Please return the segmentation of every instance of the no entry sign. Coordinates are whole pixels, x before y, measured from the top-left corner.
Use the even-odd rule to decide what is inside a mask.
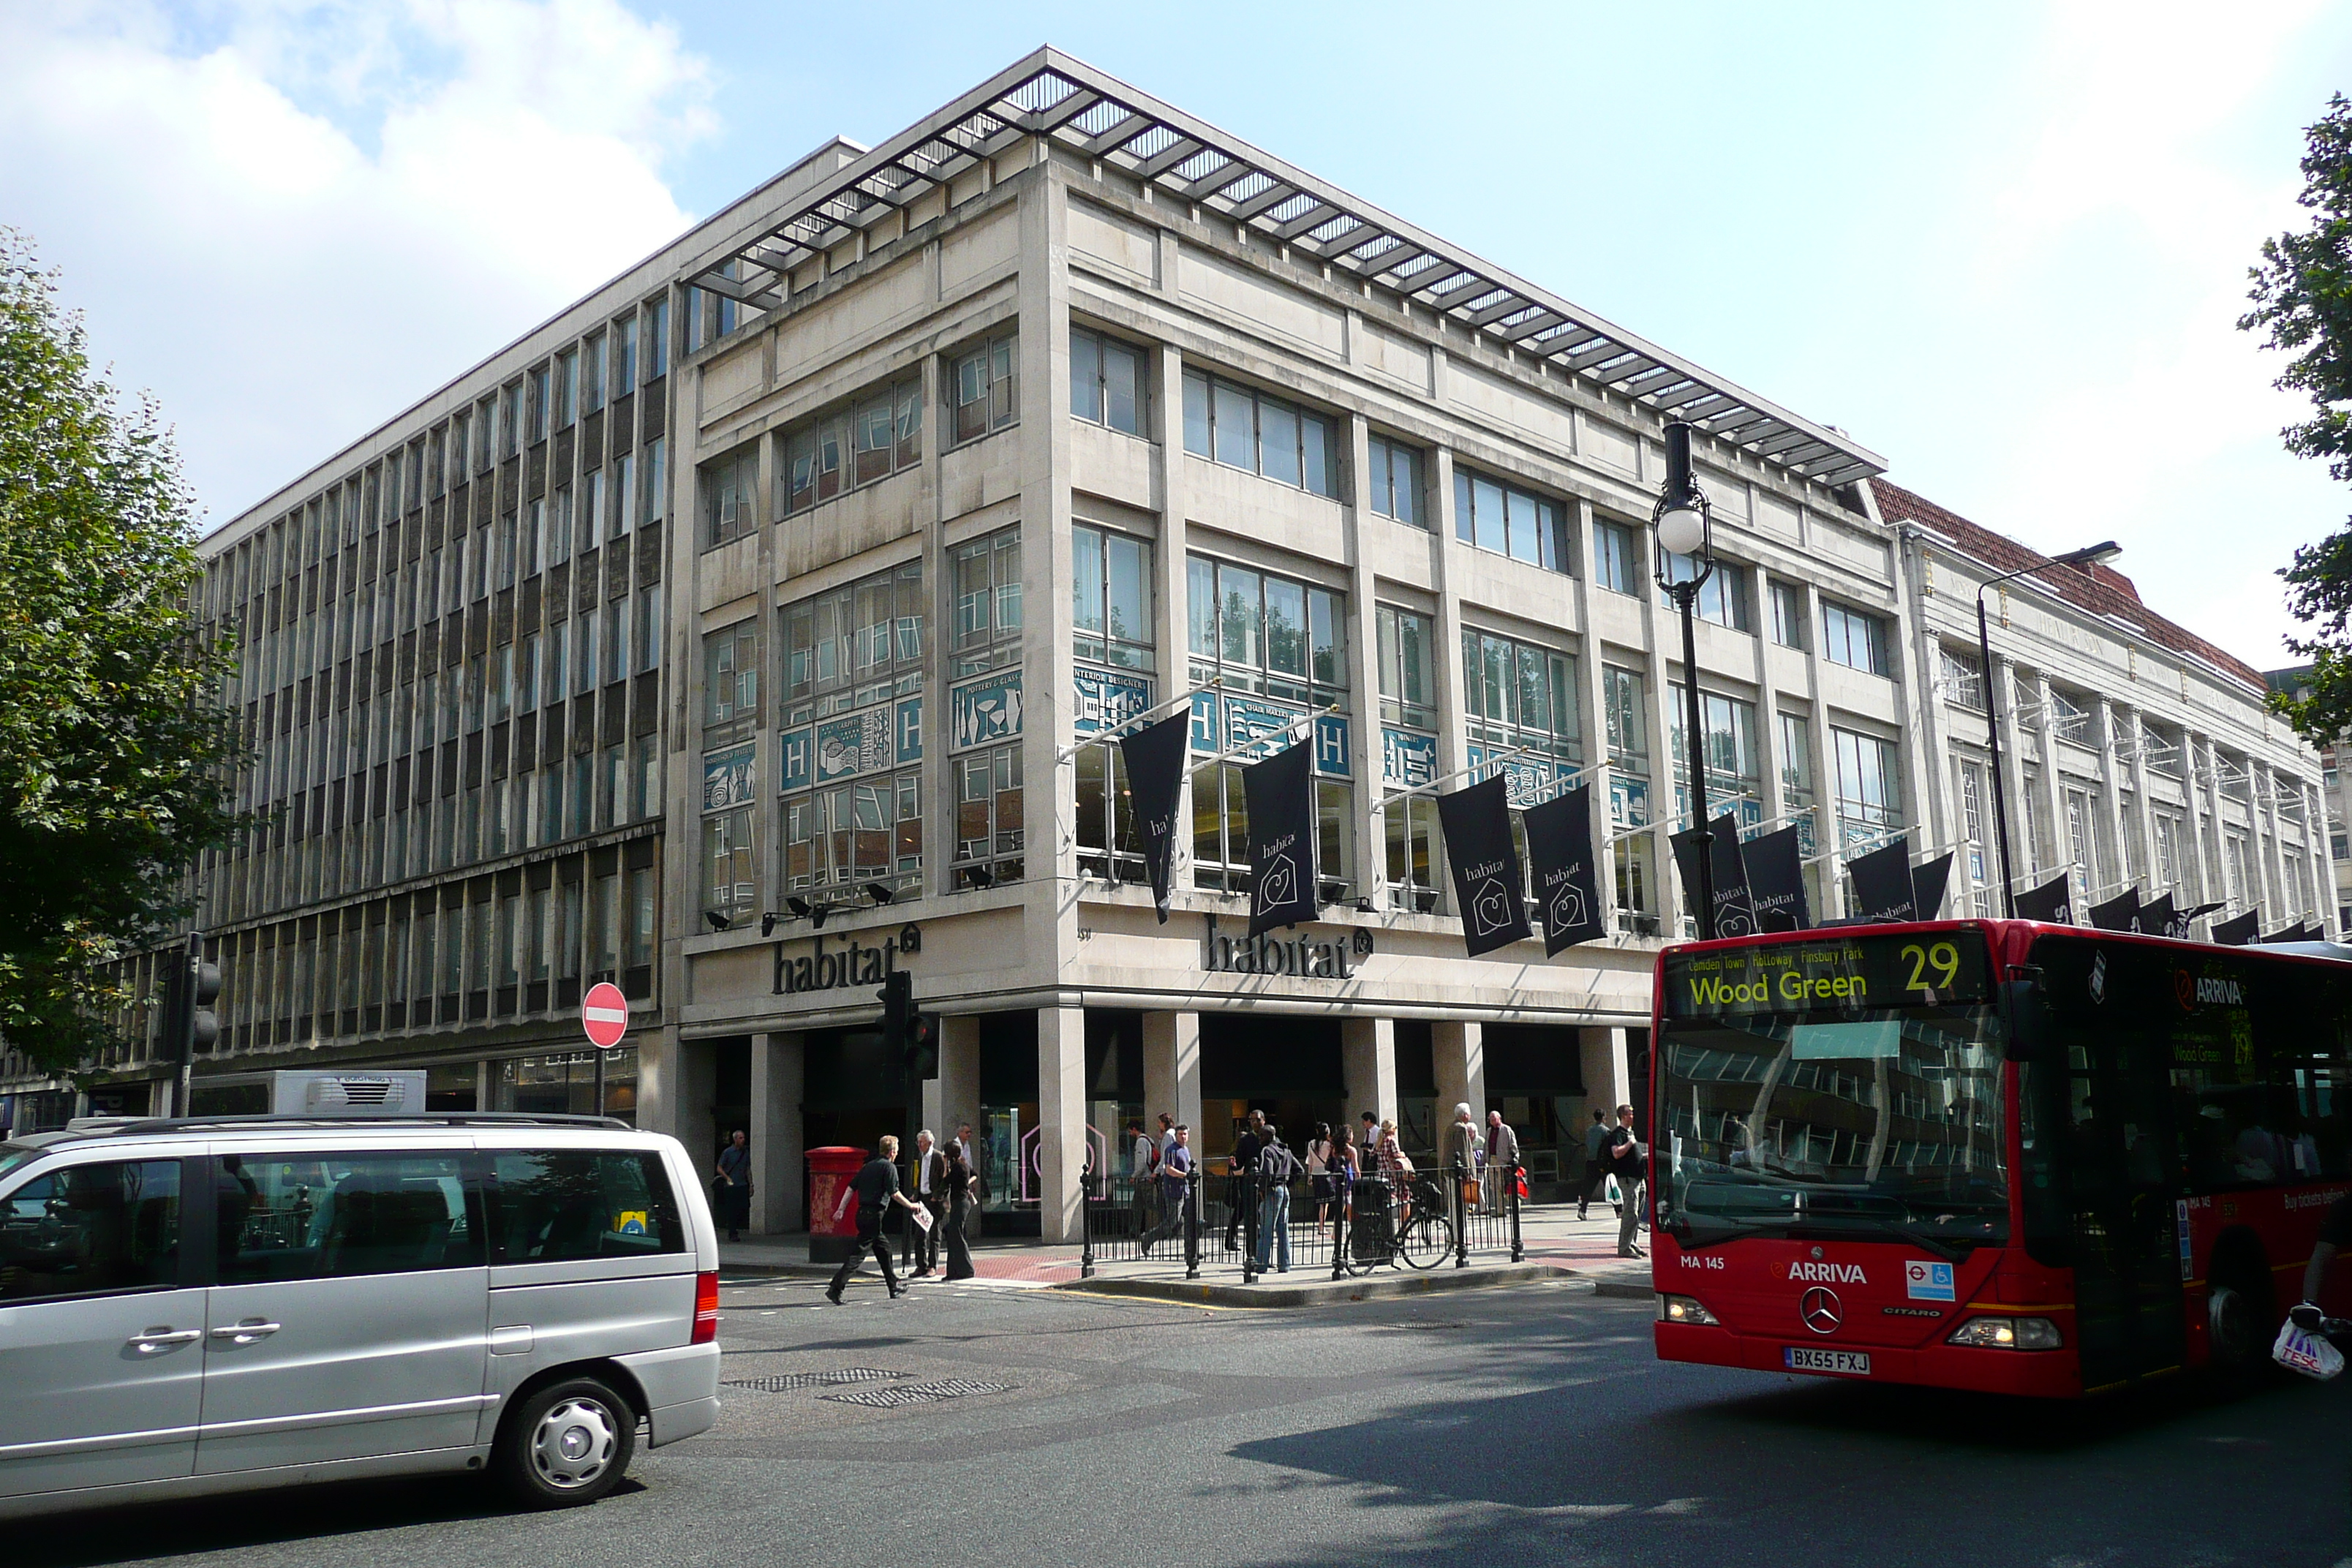
[[[627,1003],[622,992],[613,984],[600,983],[590,989],[583,998],[582,1016],[584,1032],[591,1042],[598,1047],[608,1049],[617,1045],[625,1034],[628,1021]]]

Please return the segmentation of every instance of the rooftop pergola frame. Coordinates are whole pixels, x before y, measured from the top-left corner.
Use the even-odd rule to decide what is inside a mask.
[[[1686,420],[1703,432],[1804,479],[1832,487],[1885,471],[1885,460],[1836,431],[1809,421],[1060,52],[1043,48],[841,169],[764,233],[711,258],[693,283],[767,311],[786,306],[792,272],[1028,137],[1041,137],[1332,268],[1449,317],[1496,343],[1540,359],[1669,419]]]

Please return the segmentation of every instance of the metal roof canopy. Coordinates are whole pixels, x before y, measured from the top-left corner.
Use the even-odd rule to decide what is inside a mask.
[[[1556,296],[1049,47],[1040,50],[852,163],[761,236],[714,258],[692,282],[764,310],[782,309],[790,293],[788,273],[1028,136],[1044,137],[1354,277],[1370,281],[1671,417],[1675,417],[1804,479],[1831,487],[1885,471],[1885,460],[1839,433],[1794,415]]]

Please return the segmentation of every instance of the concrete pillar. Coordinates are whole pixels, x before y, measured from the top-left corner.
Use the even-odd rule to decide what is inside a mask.
[[[641,1125],[679,1138],[698,1171],[707,1172],[718,1151],[711,1144],[711,1115],[716,1095],[716,1046],[710,1042],[679,1040],[650,1075],[641,1046],[640,1069]],[[657,1092],[650,1108],[646,1105],[646,1079],[653,1076]],[[647,1109],[658,1119],[650,1121],[643,1119]]]
[[[1146,1127],[1158,1137],[1157,1114],[1167,1111],[1176,1122],[1194,1128],[1196,1148],[1201,1125],[1200,1018],[1196,1012],[1146,1012],[1142,1016],[1142,1047]]]
[[[1399,1115],[1393,1019],[1382,1016],[1348,1016],[1341,1020],[1342,1063],[1346,1099],[1342,1114],[1349,1126],[1360,1126],[1356,1119],[1368,1109],[1382,1120],[1391,1120]]]
[[[977,1134],[980,1130],[980,1016],[976,1015],[947,1015],[940,1019],[940,1077],[926,1086],[925,1111],[943,1142],[956,1136],[959,1126],[969,1121]],[[937,1087],[938,1107],[935,1111],[930,1095],[933,1083]]]
[[[1087,1145],[1084,1009],[1073,1007],[1047,1007],[1038,1012],[1039,1145],[1039,1184],[1041,1239],[1051,1243],[1077,1240],[1079,1181]]]
[[[749,1129],[753,1185],[750,1225],[754,1234],[794,1233],[805,1229],[804,1153],[802,1117],[804,1062],[802,1036],[795,1032],[754,1036],[751,1054],[751,1124]]]
[[[1585,1026],[1580,1028],[1580,1072],[1586,1093],[1587,1115],[1578,1127],[1579,1136],[1590,1121],[1590,1110],[1598,1109],[1612,1119],[1616,1106],[1631,1100],[1631,1078],[1624,1028],[1607,1026]]]
[[[1444,1129],[1454,1121],[1454,1107],[1458,1103],[1468,1103],[1475,1118],[1483,1123],[1486,1110],[1485,1076],[1483,1059],[1483,1025],[1474,1022],[1439,1021],[1432,1026],[1433,1069],[1438,1096],[1433,1120],[1442,1139]]]

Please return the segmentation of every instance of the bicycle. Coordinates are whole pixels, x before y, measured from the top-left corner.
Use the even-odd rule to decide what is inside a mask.
[[[1442,1189],[1433,1179],[1417,1175],[1406,1179],[1403,1195],[1392,1198],[1389,1182],[1376,1178],[1360,1182],[1352,1193],[1349,1222],[1340,1230],[1341,1264],[1349,1275],[1361,1276],[1384,1264],[1423,1271],[1453,1255],[1455,1238]]]

